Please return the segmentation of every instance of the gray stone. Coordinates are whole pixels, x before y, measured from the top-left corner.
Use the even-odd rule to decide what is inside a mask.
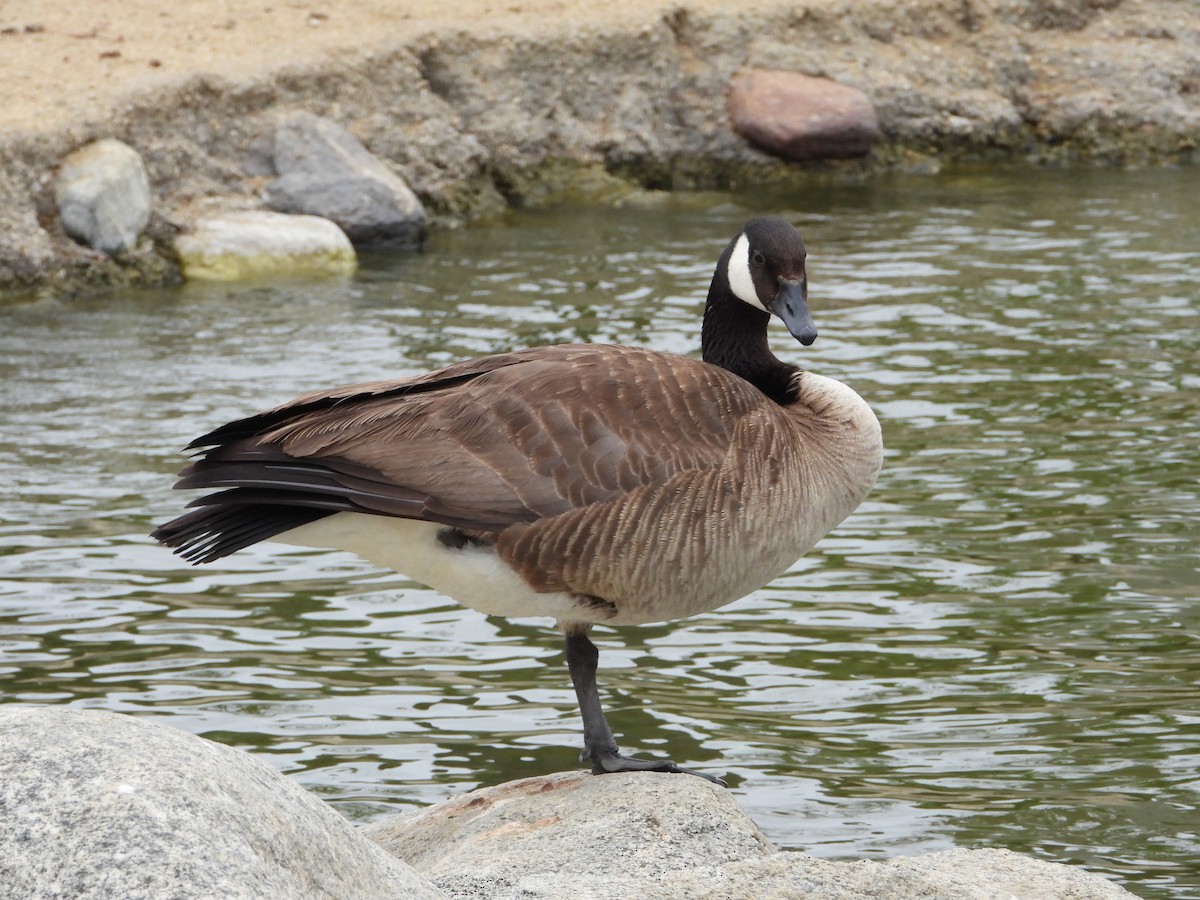
[[[297,112],[280,121],[275,129],[273,161],[279,177],[266,186],[263,199],[270,208],[281,212],[314,214],[336,222],[355,245],[370,247],[417,247],[424,238],[427,218],[423,205],[403,180],[369,152],[356,138],[335,122],[309,113]]]
[[[832,862],[793,852],[775,852],[728,792],[700,779],[682,775],[639,773],[595,777],[584,773],[563,773],[481,789],[422,810],[365,826],[366,835],[455,897],[507,900],[755,900],[765,897],[811,900],[909,900],[914,897],[978,900],[1013,897],[1083,900],[1129,900],[1134,896],[1098,875],[1002,850],[955,850],[881,862]]]
[[[145,168],[139,154],[129,146],[117,140],[106,139],[84,146],[63,159],[55,184],[55,196],[64,230],[72,237],[106,254],[113,255],[133,248],[149,220],[151,209],[149,184]]]
[[[919,897],[940,900],[992,900],[1014,898],[1033,900],[1135,900],[1133,895],[1102,877],[1080,869],[1026,857],[1010,851],[957,849],[912,857],[902,857],[882,862],[865,861],[845,862],[822,860],[801,853],[781,852],[766,859],[703,867],[672,878],[641,878],[624,875],[604,885],[583,878],[539,876],[522,881],[520,897],[532,900],[569,897],[573,900],[619,900],[628,896],[645,900],[811,900],[911,900]],[[516,894],[494,894],[495,899]]]
[[[482,789],[417,812],[366,827],[366,835],[456,896],[508,896],[492,892],[496,886],[521,884],[528,875],[551,876],[550,884],[565,874],[603,880],[629,875],[659,878],[711,863],[764,858],[770,851],[765,838],[728,792],[700,778],[674,775],[618,774],[598,778],[586,773],[559,773]]]
[[[867,155],[880,133],[877,115],[869,99],[860,90],[823,78],[816,78],[792,72],[769,70],[750,70],[735,80],[728,94],[727,107],[735,131],[759,148],[773,155],[793,160],[856,158]]]
[[[195,222],[188,232],[179,236],[174,243],[186,279],[230,281],[259,277],[345,275],[355,272],[358,258],[347,236],[331,221],[316,216],[294,215],[263,211],[234,211],[207,216]]]
[[[382,852],[333,810],[262,762],[245,753],[140,718],[64,708],[0,705],[0,895],[27,900],[144,900],[218,898],[225,900],[380,900],[385,899],[444,900],[445,895],[404,864]]]

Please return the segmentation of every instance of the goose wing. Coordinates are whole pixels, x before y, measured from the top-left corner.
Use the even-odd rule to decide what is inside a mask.
[[[739,420],[770,402],[750,384],[717,367],[677,355],[633,348],[568,344],[476,359],[416,378],[359,385],[305,396],[268,412],[226,425],[198,439],[192,446],[212,449],[184,470],[178,488],[227,488],[196,502],[201,505],[263,503],[366,512],[428,520],[477,531],[495,532],[613,499],[645,486],[663,483],[681,471],[716,469],[729,452]]]

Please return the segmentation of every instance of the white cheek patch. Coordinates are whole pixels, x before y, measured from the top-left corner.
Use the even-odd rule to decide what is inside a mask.
[[[736,296],[750,305],[765,312],[768,311],[758,297],[750,269],[750,247],[748,237],[743,233],[736,242],[728,264],[727,275],[730,287]]]

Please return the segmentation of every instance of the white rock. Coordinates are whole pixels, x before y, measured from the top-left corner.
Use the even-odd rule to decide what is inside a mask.
[[[775,852],[729,792],[692,776],[650,773],[597,776],[570,772],[478,790],[429,808],[366,826],[367,835],[453,896],[489,900],[760,900],[765,897],[811,900],[907,900],[917,897],[963,900],[1069,897],[1073,900],[1132,900],[1132,895],[1098,875],[1002,850],[957,850],[879,862],[832,862],[793,852]]]
[[[357,257],[349,239],[333,222],[316,216],[292,215],[263,211],[236,211],[208,216],[196,221],[189,232],[178,237],[175,244],[185,278],[227,281],[259,277],[287,275],[303,276],[352,274],[357,267]]]
[[[196,900],[215,897],[224,900],[401,900],[445,900],[445,895],[408,867],[380,850],[333,810],[264,763],[247,754],[141,718],[64,707],[0,706],[0,896],[30,900]]]
[[[55,195],[63,227],[70,236],[96,249],[112,255],[135,247],[139,235],[148,223],[151,209],[149,182],[140,156],[132,147],[113,139],[105,139],[90,144],[63,158],[55,184]]]

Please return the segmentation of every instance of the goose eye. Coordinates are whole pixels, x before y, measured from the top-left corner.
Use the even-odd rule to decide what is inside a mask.
[[[752,260],[755,265],[761,266],[765,265],[765,259],[762,253],[756,250],[752,251]]]

